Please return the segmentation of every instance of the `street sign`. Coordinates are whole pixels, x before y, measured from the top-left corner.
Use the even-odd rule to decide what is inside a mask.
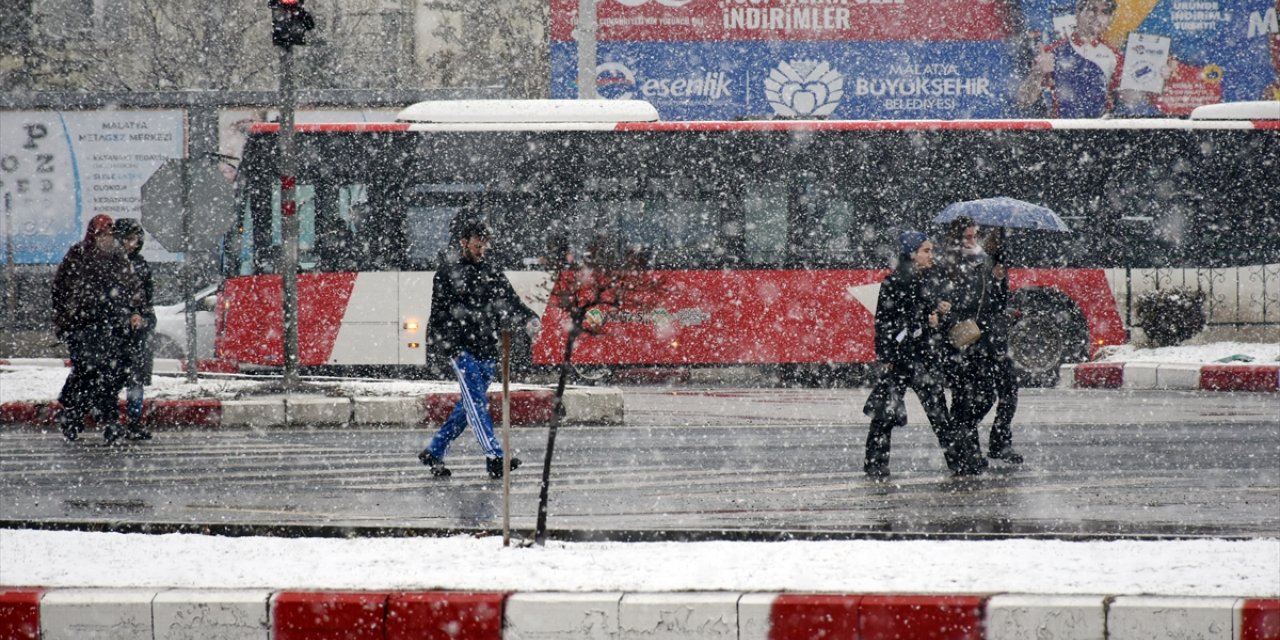
[[[234,221],[234,189],[213,162],[194,162],[189,159],[169,159],[143,184],[141,225],[166,249],[172,252],[184,251],[183,224],[184,202],[189,202],[191,207],[189,219],[190,249],[195,252],[213,248]],[[184,199],[183,163],[188,163],[188,176],[191,185],[189,201]]]

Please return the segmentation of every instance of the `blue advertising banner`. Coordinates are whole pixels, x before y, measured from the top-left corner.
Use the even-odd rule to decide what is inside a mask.
[[[1011,110],[1011,82],[1014,66],[1009,44],[991,41],[909,43],[903,42],[791,42],[599,42],[597,89],[602,98],[648,100],[666,120],[719,120],[749,117],[825,117],[841,119],[946,119],[1006,117]],[[552,98],[576,98],[576,45],[562,42],[551,44]]]

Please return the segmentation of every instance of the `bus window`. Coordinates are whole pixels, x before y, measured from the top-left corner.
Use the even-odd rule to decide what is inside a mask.
[[[788,197],[787,188],[783,184],[762,182],[744,185],[743,207],[745,216],[744,225],[744,233],[746,252],[746,263],[751,266],[767,266],[780,264],[785,260],[787,244],[787,221]]]

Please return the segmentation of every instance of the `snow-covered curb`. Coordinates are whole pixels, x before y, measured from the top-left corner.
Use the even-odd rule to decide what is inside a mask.
[[[441,381],[305,379],[305,391],[286,395],[265,388],[273,382],[253,377],[203,377],[191,384],[179,375],[157,375],[148,389],[144,421],[152,427],[198,426],[205,427],[339,426],[399,425],[411,427],[442,422],[458,399],[456,383]],[[61,406],[55,400],[69,370],[56,360],[42,367],[28,361],[0,366],[0,423],[52,424]],[[569,387],[565,393],[566,423],[615,424],[623,421],[623,397],[619,388]],[[548,387],[532,385],[512,385],[510,394],[511,424],[519,426],[548,424],[554,412],[554,392]],[[496,421],[501,419],[501,386],[495,383],[489,390],[490,412]]]
[[[0,628],[12,638],[259,638],[269,640],[328,638],[449,638],[459,640],[502,640],[506,638],[722,638],[736,640],[810,640],[814,638],[963,638],[973,640],[1024,640],[1028,638],[1196,638],[1230,640],[1275,640],[1280,600],[1268,599],[1093,595],[969,594],[957,595],[698,592],[694,593],[367,591],[268,591],[37,589],[0,590]]]
[[[1159,362],[1122,361],[1118,362],[1097,362],[1063,365],[1060,371],[1059,387],[1078,388],[1152,390],[1156,389],[1177,390],[1280,392],[1280,364],[1198,364]]]
[[[908,541],[671,542],[637,543],[549,541],[544,548],[503,547],[500,537],[309,539],[0,530],[0,632],[0,637],[85,638],[435,638],[475,639],[550,638],[783,638],[942,638],[995,639],[1058,638],[1275,640],[1280,632],[1280,545],[1276,539]],[[13,629],[36,629],[41,635],[16,633]]]

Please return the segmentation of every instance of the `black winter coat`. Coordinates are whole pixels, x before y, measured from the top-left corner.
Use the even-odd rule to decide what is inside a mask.
[[[156,317],[154,309],[154,279],[148,262],[139,253],[128,255],[128,261],[136,288],[128,299],[131,313],[140,315],[145,323],[141,329],[129,331],[127,343],[132,378],[142,384],[147,385],[151,383],[154,356],[153,352],[152,337],[156,324]]]
[[[478,360],[494,361],[498,359],[498,342],[502,327],[514,328],[538,316],[521,301],[503,272],[487,261],[477,261],[455,256],[443,257],[434,278],[427,337],[428,356],[452,358],[465,350]]]
[[[60,338],[70,333],[88,330],[100,335],[111,334],[122,336],[127,324],[132,300],[141,286],[130,271],[127,260],[118,253],[101,253],[95,249],[92,240],[87,239],[72,246],[58,267],[53,283],[52,294],[55,328]]]
[[[894,365],[933,364],[936,359],[934,345],[939,335],[939,330],[928,325],[928,317],[937,307],[937,297],[924,274],[905,261],[885,278],[880,287],[875,318],[875,345],[877,360]]]

